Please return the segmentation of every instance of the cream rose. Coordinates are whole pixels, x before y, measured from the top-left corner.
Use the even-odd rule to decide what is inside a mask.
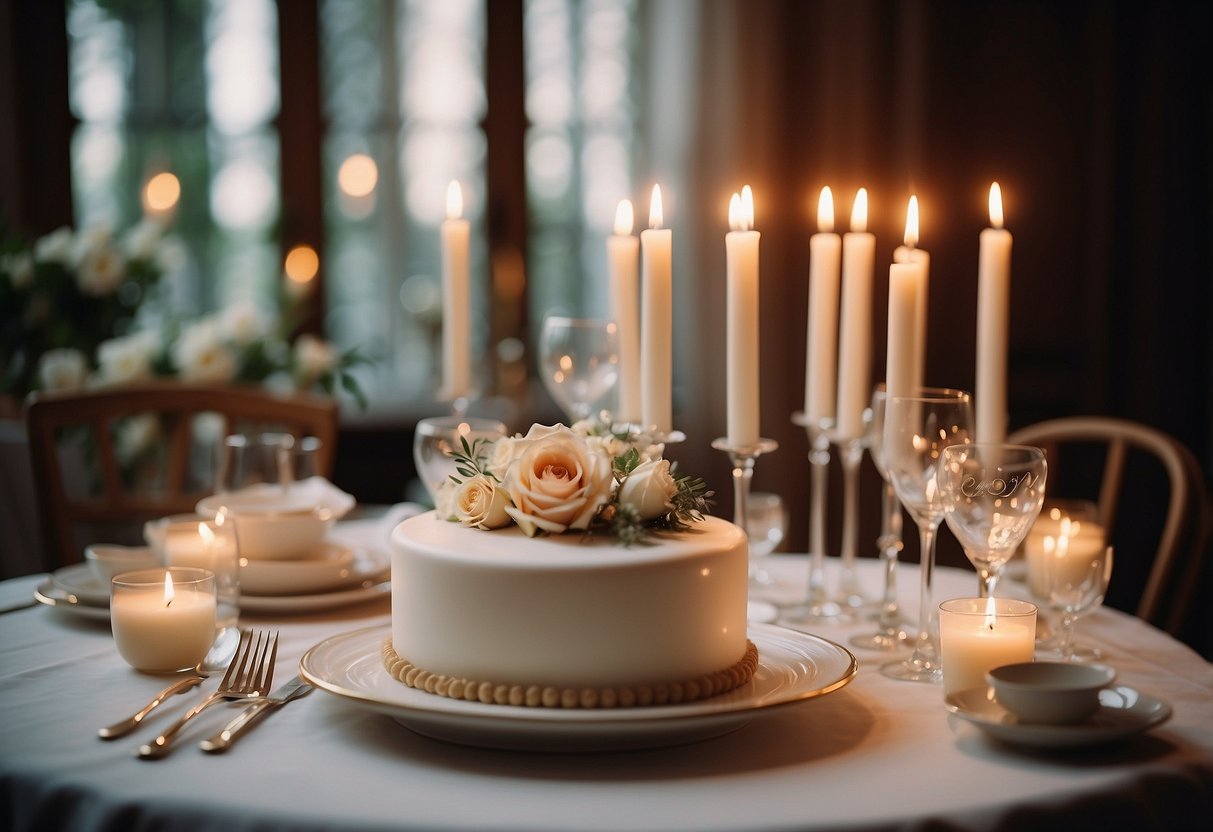
[[[42,389],[52,391],[71,391],[81,389],[84,385],[87,372],[87,365],[85,357],[79,350],[64,348],[51,350],[43,354],[38,365],[39,377]]]
[[[533,425],[526,437],[511,439],[510,455],[502,484],[514,504],[504,509],[530,537],[541,531],[559,533],[571,529],[585,529],[601,506],[609,500],[613,484],[612,461],[603,451],[591,448],[584,439],[566,427]]]
[[[637,511],[642,521],[652,520],[665,514],[673,509],[672,499],[677,492],[677,486],[671,473],[669,460],[655,459],[640,464],[629,474],[620,486],[619,495],[619,503],[633,507]]]
[[[512,522],[506,510],[510,503],[507,492],[488,477],[478,475],[465,480],[456,487],[454,493],[454,514],[460,523],[466,526],[487,530],[500,528]]]

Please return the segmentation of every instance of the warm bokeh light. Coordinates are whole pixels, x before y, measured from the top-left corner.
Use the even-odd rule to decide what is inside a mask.
[[[151,177],[144,186],[143,199],[145,209],[149,214],[161,215],[171,212],[176,206],[180,198],[181,190],[180,183],[177,177],[169,172],[161,172]]]
[[[989,198],[989,215],[992,228],[1001,229],[1004,223],[1003,206],[1002,202],[1001,189],[997,182],[993,182],[990,189]]]
[[[817,228],[818,232],[825,233],[833,232],[835,219],[832,192],[829,186],[824,186],[819,197],[817,220]]]
[[[861,187],[857,192],[851,214],[850,231],[859,233],[866,232],[868,216],[868,197],[866,189]]]
[[[654,185],[651,197],[650,206],[649,227],[652,229],[660,229],[663,224],[663,215],[661,194],[659,185]]]
[[[627,236],[632,234],[634,222],[634,213],[632,204],[630,200],[624,199],[619,202],[616,211],[614,223],[614,235]]]
[[[463,200],[461,188],[457,180],[452,180],[448,186],[446,198],[446,216],[448,220],[461,218],[463,211]]]
[[[296,284],[306,284],[313,280],[318,273],[320,264],[319,258],[315,249],[308,245],[299,245],[290,250],[285,259],[284,268],[287,278]]]
[[[908,247],[912,248],[916,247],[919,239],[919,208],[916,195],[912,195],[909,200],[904,238],[904,244]]]
[[[350,155],[342,163],[338,172],[338,185],[345,194],[352,197],[365,197],[371,194],[377,185],[378,170],[375,162],[369,155],[359,153]]]

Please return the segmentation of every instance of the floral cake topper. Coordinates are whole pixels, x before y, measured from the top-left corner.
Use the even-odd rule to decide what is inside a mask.
[[[490,530],[516,524],[529,536],[575,531],[609,534],[625,545],[641,542],[651,531],[684,529],[707,513],[711,495],[700,478],[676,475],[670,461],[661,457],[663,446],[630,425],[612,423],[607,413],[566,426],[534,424],[526,434],[492,440],[462,441],[462,447],[450,453],[458,471],[442,489],[438,509],[440,515],[469,527]]]

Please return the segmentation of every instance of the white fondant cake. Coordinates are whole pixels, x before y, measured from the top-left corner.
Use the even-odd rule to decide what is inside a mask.
[[[579,704],[645,704],[655,686],[678,685],[668,701],[697,698],[726,690],[749,679],[757,660],[746,636],[747,548],[743,532],[731,523],[710,516],[683,532],[656,534],[643,544],[626,547],[609,538],[571,533],[530,538],[514,527],[488,532],[441,520],[431,511],[403,522],[393,531],[391,645],[385,645],[385,661],[402,660],[392,674],[402,678],[413,667],[439,682],[407,682],[426,689],[458,679],[458,691],[435,691],[465,699],[485,698],[471,689],[470,683],[516,689],[535,699],[544,691],[569,691],[605,690],[608,701]]]

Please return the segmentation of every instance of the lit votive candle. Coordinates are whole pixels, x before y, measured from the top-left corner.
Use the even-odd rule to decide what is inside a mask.
[[[113,578],[110,609],[112,631],[118,651],[125,661],[138,670],[157,672],[177,671],[194,667],[204,658],[215,638],[216,602],[214,574],[198,568],[171,567],[123,573]]]
[[[967,690],[986,686],[985,673],[1001,665],[1034,661],[1037,606],[1029,602],[1004,598],[964,598],[948,600],[940,604],[940,650],[945,697]]]
[[[1080,575],[1088,569],[1091,558],[1100,554],[1106,546],[1107,534],[1105,527],[1092,521],[1073,521],[1067,518],[1062,520],[1056,528],[1046,527],[1050,533],[1039,533],[1039,522],[1024,541],[1023,548],[1030,591],[1036,598],[1048,598],[1050,584],[1059,577],[1063,578],[1073,575]]]
[[[214,520],[191,519],[171,523],[165,528],[163,541],[164,561],[170,567],[192,567],[208,570],[214,574],[218,604],[217,625],[219,629],[236,626],[239,613],[239,550],[235,525],[221,515]]]

